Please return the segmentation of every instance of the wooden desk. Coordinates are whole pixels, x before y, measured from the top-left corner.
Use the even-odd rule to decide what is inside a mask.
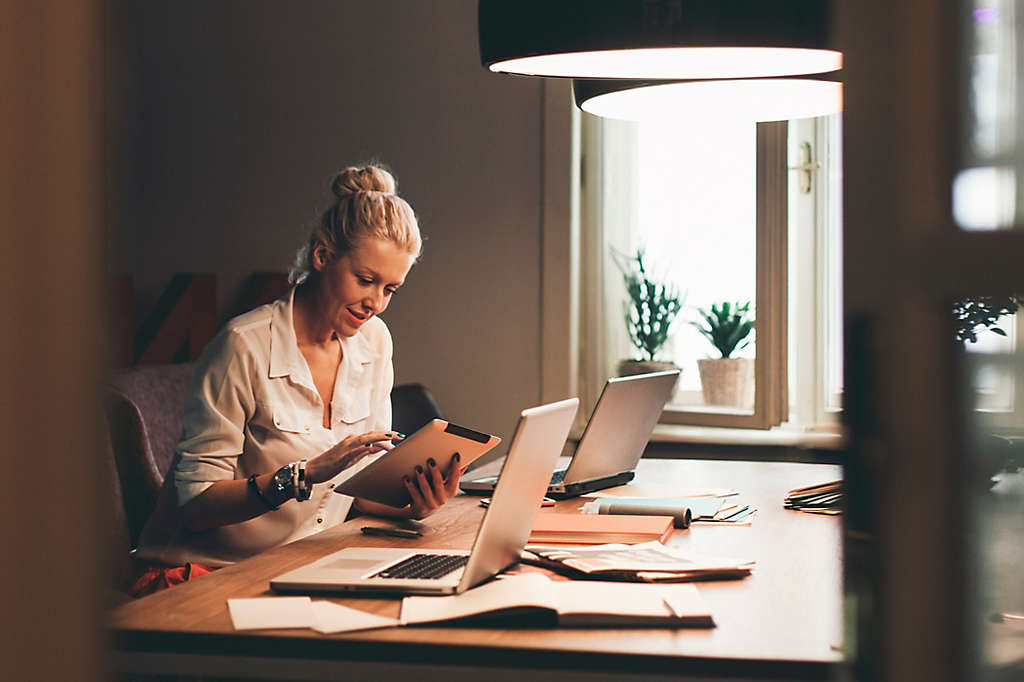
[[[697,583],[718,625],[713,629],[629,629],[439,626],[398,628],[325,636],[310,630],[234,632],[226,605],[226,598],[268,596],[270,578],[345,546],[396,544],[469,548],[483,511],[474,497],[458,496],[428,520],[431,528],[420,541],[362,536],[358,529],[367,522],[357,519],[313,537],[287,545],[183,585],[119,607],[111,613],[114,667],[125,672],[282,679],[330,679],[559,680],[721,680],[728,679],[823,680],[832,677],[841,658],[841,524],[838,518],[783,510],[782,501],[788,489],[840,478],[837,466],[772,462],[642,460],[636,482],[673,483],[682,492],[705,488],[733,488],[760,510],[751,527],[698,526],[674,532],[670,545],[688,551],[756,559],[754,575],[742,580]],[[398,615],[399,599],[337,598],[336,602],[393,617]],[[566,511],[579,506],[579,499],[558,503]]]

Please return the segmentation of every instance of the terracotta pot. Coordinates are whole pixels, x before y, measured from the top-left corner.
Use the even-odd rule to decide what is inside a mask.
[[[744,409],[753,409],[754,401],[754,358],[718,358],[716,359],[701,359],[697,360],[701,381],[704,404],[738,407]]]

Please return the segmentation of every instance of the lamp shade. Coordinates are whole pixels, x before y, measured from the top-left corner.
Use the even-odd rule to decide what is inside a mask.
[[[582,110],[601,117],[637,121],[670,119],[674,120],[729,117],[754,122],[795,119],[827,115],[842,111],[842,83],[835,79],[820,76],[804,77],[668,81],[573,80],[574,101]]]
[[[491,71],[534,76],[614,79],[688,79],[766,77],[829,72],[841,68],[841,55],[829,42],[828,0],[479,0],[479,34],[481,61]]]

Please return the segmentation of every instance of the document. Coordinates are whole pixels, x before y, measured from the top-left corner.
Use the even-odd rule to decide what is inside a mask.
[[[460,594],[446,597],[407,597],[403,599],[400,620],[405,625],[462,619],[477,616],[511,615],[535,612],[555,617],[560,625],[592,626],[598,625],[680,627],[714,627],[714,621],[696,588],[689,584],[657,585],[588,581],[551,580],[541,573],[522,573],[498,579]]]
[[[301,597],[282,597],[227,599],[228,606],[235,630],[308,628],[313,626],[314,620],[311,599],[307,596]]]
[[[649,542],[634,545],[610,544],[587,547],[550,547],[530,546],[523,554],[523,562],[544,566],[574,578],[642,582],[680,582],[745,577],[750,574],[756,563],[752,560],[702,555],[685,555],[655,542]]]
[[[235,630],[310,628],[325,634],[329,634],[396,626],[400,624],[397,619],[384,617],[340,605],[324,600],[313,601],[307,596],[293,597],[272,597],[237,599],[227,599],[229,611]]]
[[[389,627],[400,625],[400,620],[376,615],[323,600],[317,600],[312,603],[315,624],[312,628],[323,634],[331,634]]]

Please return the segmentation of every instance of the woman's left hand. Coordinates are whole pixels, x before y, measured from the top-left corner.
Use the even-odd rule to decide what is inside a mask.
[[[411,518],[422,519],[433,513],[458,492],[458,486],[462,471],[459,454],[455,453],[451,459],[446,471],[442,472],[441,468],[431,457],[426,467],[417,467],[415,472],[402,478],[413,502],[406,508]]]

